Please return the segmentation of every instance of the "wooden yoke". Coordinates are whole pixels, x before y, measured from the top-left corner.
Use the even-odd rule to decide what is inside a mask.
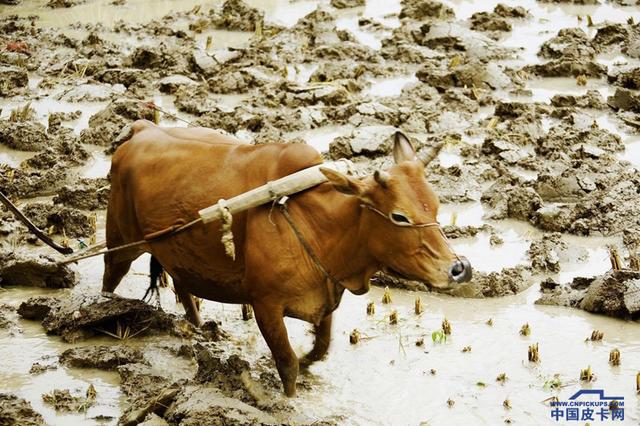
[[[227,200],[219,200],[216,204],[198,211],[203,223],[207,223],[221,219],[223,215],[223,211],[233,214],[239,212],[276,200],[283,196],[290,195],[307,189],[327,181],[327,178],[320,172],[320,168],[329,168],[344,174],[349,173],[353,168],[352,162],[345,159],[332,162],[328,162],[301,170],[297,172],[268,183],[259,187],[238,195]]]

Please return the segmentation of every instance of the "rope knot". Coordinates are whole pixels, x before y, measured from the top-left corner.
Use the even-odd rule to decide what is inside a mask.
[[[235,261],[235,247],[233,239],[232,227],[233,219],[232,215],[230,212],[225,199],[221,199],[217,202],[220,208],[221,234],[222,233],[221,241],[223,245],[225,250],[225,254]]]

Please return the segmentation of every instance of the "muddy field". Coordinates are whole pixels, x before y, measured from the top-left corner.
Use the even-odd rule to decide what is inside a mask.
[[[225,2],[122,0],[0,0],[0,190],[16,202],[32,221],[58,241],[77,250],[104,239],[104,211],[109,194],[109,158],[123,138],[121,128],[141,117],[168,126],[199,125],[214,128],[250,143],[308,143],[329,159],[350,158],[362,174],[390,164],[391,135],[398,128],[410,136],[423,156],[444,145],[426,172],[442,203],[440,221],[456,250],[469,258],[476,271],[473,281],[445,294],[430,292],[424,284],[378,275],[369,294],[358,297],[346,294],[335,316],[330,356],[299,377],[297,399],[285,399],[270,353],[253,320],[243,321],[240,307],[203,301],[204,328],[189,326],[171,288],[161,288],[161,310],[140,301],[148,285],[148,257],[139,258],[116,292],[123,298],[100,297],[102,259],[94,258],[66,267],[55,263],[63,257],[40,243],[6,210],[0,212],[0,425],[138,424],[155,425],[264,424],[552,424],[550,400],[566,400],[580,389],[604,389],[606,394],[624,396],[624,424],[639,424],[640,335],[640,7],[635,0],[552,1],[308,0],[229,0]],[[307,351],[313,340],[305,323],[287,321],[292,342],[299,355]],[[530,362],[527,351],[538,344],[540,361]],[[390,286],[392,304],[382,304],[383,287]],[[581,381],[581,370],[590,367],[596,377]],[[621,363],[609,362],[610,351],[619,350]],[[425,311],[415,314],[415,299],[420,298]],[[375,314],[367,315],[367,303],[375,302]],[[394,310],[399,323],[389,324]]]

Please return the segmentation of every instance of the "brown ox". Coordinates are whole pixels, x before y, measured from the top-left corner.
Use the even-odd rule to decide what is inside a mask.
[[[113,292],[130,267],[131,262],[145,251],[157,258],[173,279],[189,320],[198,325],[201,321],[192,296],[228,303],[252,304],[259,327],[272,352],[287,395],[293,396],[300,363],[289,342],[283,316],[290,316],[315,324],[315,342],[312,350],[303,360],[308,363],[322,358],[329,348],[332,311],[336,309],[345,288],[358,296],[368,291],[370,278],[377,271],[386,268],[437,287],[445,287],[454,281],[466,281],[471,277],[468,263],[456,259],[439,227],[420,224],[435,224],[439,206],[438,198],[425,179],[423,166],[407,138],[397,133],[393,150],[396,164],[387,171],[357,179],[326,169],[322,169],[329,182],[291,196],[288,205],[292,219],[324,269],[340,283],[327,278],[305,249],[281,213],[265,205],[234,215],[233,231],[237,254],[235,261],[229,258],[222,247],[220,223],[200,224],[179,234],[124,252],[109,253],[105,257],[103,292]],[[134,124],[134,134],[113,156],[111,171],[111,194],[108,205],[106,234],[108,248],[142,239],[146,235],[173,225],[180,219],[193,220],[201,209],[302,169],[322,163],[322,158],[312,147],[299,144],[246,145],[207,129],[160,128],[141,120]]]

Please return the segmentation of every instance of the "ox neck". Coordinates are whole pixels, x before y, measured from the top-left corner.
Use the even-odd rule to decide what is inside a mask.
[[[370,278],[379,268],[378,262],[369,254],[367,242],[363,230],[363,211],[357,198],[339,193],[328,184],[319,186],[318,191],[322,192],[319,200],[315,196],[316,191],[310,191],[310,197],[299,197],[293,204],[315,215],[294,215],[295,221],[301,220],[304,225],[303,233],[311,244],[319,260],[327,271],[345,288],[355,294],[363,294],[368,290]]]

